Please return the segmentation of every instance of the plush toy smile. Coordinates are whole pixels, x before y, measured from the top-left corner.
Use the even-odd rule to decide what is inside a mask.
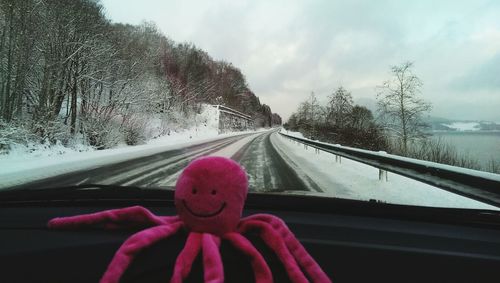
[[[187,204],[185,200],[182,200],[184,206],[188,212],[195,216],[200,217],[210,217],[215,216],[221,213],[225,207],[227,203],[223,202],[221,206],[217,211],[210,213],[198,213],[193,211]]]
[[[204,281],[212,283],[224,281],[224,272],[219,247],[222,241],[227,241],[248,258],[254,270],[255,283],[273,283],[273,277],[269,268],[263,257],[245,237],[244,234],[251,231],[257,232],[264,241],[282,262],[290,280],[294,283],[319,282],[332,282],[290,231],[282,220],[269,214],[255,214],[242,219],[242,212],[248,189],[248,182],[246,173],[240,165],[231,159],[219,157],[204,157],[191,162],[184,170],[177,181],[174,198],[178,216],[156,216],[143,207],[137,206],[69,217],[51,219],[48,224],[49,228],[72,229],[83,227],[102,227],[108,229],[150,227],[136,233],[126,240],[116,253],[100,282],[119,282],[122,275],[139,252],[172,235],[181,229],[187,229],[189,233],[185,246],[178,256],[173,270],[172,283],[179,283],[188,277],[195,258],[201,251],[204,267]]]

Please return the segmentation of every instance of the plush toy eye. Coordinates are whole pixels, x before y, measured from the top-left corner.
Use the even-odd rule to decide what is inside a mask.
[[[218,192],[216,190],[212,190],[211,194],[214,195]]]
[[[197,189],[195,188],[192,189],[192,194],[196,194],[197,193]]]

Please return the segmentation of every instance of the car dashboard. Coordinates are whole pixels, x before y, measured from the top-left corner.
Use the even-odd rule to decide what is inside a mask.
[[[427,208],[315,197],[273,194],[249,194],[244,214],[267,213],[273,214],[283,219],[291,230],[334,282],[359,282],[369,280],[373,282],[497,282],[500,277],[500,217],[493,212],[435,208]],[[51,230],[46,227],[47,220],[56,217],[69,216],[135,205],[142,205],[158,215],[176,215],[172,191],[151,190],[145,193],[121,194],[119,198],[114,193],[105,194],[89,191],[73,192],[58,198],[40,193],[40,197],[27,201],[15,196],[3,198],[0,204],[0,278],[2,282],[95,282],[99,280],[117,249],[135,230],[107,230],[92,229],[70,230]],[[188,233],[182,231],[139,254],[122,278],[121,282],[165,282],[169,280],[177,256],[183,247]],[[223,241],[220,248],[224,267],[225,282],[253,282],[254,278],[249,261],[230,245]],[[246,236],[262,254],[272,270],[275,282],[289,282],[284,268],[276,257],[256,234],[246,234]],[[201,259],[197,257],[191,273],[185,282],[203,282],[203,270]]]

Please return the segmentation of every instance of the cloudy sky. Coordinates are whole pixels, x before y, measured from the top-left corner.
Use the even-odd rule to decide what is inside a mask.
[[[432,115],[456,119],[479,119],[500,121],[500,1],[493,0],[447,1],[358,1],[312,0],[308,1],[274,0],[239,1],[235,0],[178,1],[156,0],[101,0],[111,21],[138,24],[145,20],[155,22],[165,35],[178,42],[191,42],[205,50],[214,58],[229,61],[242,70],[252,90],[276,112],[287,118],[312,91],[323,101],[341,84],[351,92],[356,102],[370,106],[374,104],[377,86],[389,77],[389,66],[408,61],[414,61],[414,72],[423,80],[422,96],[433,104]]]

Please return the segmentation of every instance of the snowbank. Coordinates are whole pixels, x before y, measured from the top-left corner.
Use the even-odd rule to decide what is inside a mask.
[[[390,203],[438,207],[450,207],[500,210],[499,208],[458,195],[426,184],[415,180],[388,172],[388,181],[379,181],[377,168],[344,158],[341,159],[341,163],[337,163],[333,155],[322,151],[318,154],[311,146],[307,151],[302,144],[298,144],[275,133],[271,139],[273,145],[286,155],[293,167],[300,163],[300,169],[312,179],[324,190],[324,194],[328,196],[351,199],[367,200],[374,199]]]
[[[340,144],[332,144],[315,140],[314,141],[320,144],[329,145],[333,145],[338,148],[343,148],[362,153],[368,153],[372,155],[377,155],[410,162],[426,166],[430,166],[436,168],[453,171],[476,176],[490,179],[500,181],[500,174],[491,173],[489,172],[466,168],[429,161],[412,158],[391,154],[389,154],[384,151],[373,151],[357,148],[339,145]],[[291,132],[282,132],[288,135],[305,139],[300,133],[289,131]]]
[[[281,128],[280,131],[281,132],[288,135],[299,138],[305,138],[301,132],[299,132],[289,131],[283,128]]]

